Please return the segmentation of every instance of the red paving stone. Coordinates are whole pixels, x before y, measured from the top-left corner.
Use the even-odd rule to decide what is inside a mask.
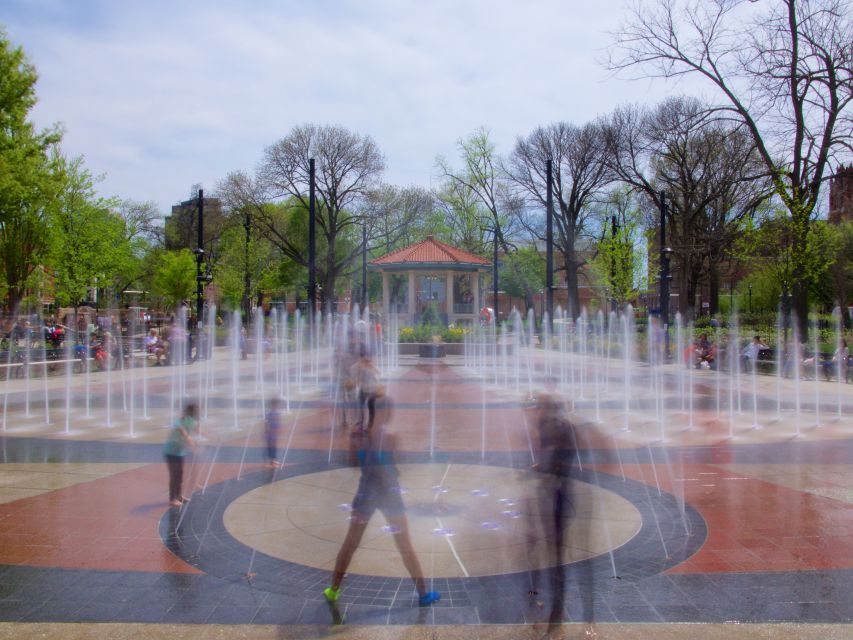
[[[672,466],[628,463],[631,445],[592,428],[584,431],[584,447],[623,450],[623,465],[597,465],[600,471],[642,482],[655,492],[658,488],[682,498],[702,515],[708,525],[708,539],[693,556],[667,572],[673,574],[807,570],[853,568],[853,505],[752,478],[734,481],[724,480],[728,473],[713,465],[735,462],[737,445],[723,443],[707,452],[710,464],[694,464],[686,457]],[[45,567],[195,573],[199,571],[170,554],[161,542],[157,525],[166,510],[166,470],[164,464],[152,464],[108,477],[0,505],[0,564],[25,564]],[[402,450],[426,453],[433,442],[437,451],[460,452],[481,450],[484,424],[486,452],[527,452],[534,414],[519,406],[484,410],[476,407],[483,399],[482,386],[447,367],[416,366],[389,384],[389,393],[398,405],[390,427],[399,433]],[[327,450],[330,445],[331,407],[300,410],[297,403],[294,414],[286,417],[280,445],[301,449]],[[215,464],[211,478],[212,483],[236,477],[238,464]],[[843,486],[837,474],[816,470],[812,481],[827,488]],[[337,428],[331,444],[337,450],[348,446],[347,434]],[[844,455],[829,448],[822,459],[828,463],[846,462]],[[713,419],[705,421],[707,429],[723,432],[723,425]],[[259,431],[247,440],[251,447],[264,445]],[[433,399],[440,405],[433,411],[425,407],[412,408],[405,405],[431,403]],[[226,444],[240,448],[248,442],[240,435]],[[487,401],[499,400],[490,389]],[[259,469],[259,465],[246,465],[247,472]],[[167,387],[168,381],[158,381],[159,387]],[[519,400],[511,393],[506,400]]]
[[[166,497],[167,475],[164,464],[153,464],[40,495],[0,505],[0,564],[24,564],[49,567],[191,573],[199,572],[173,555],[165,548],[159,534],[159,521],[168,508]],[[216,464],[209,482],[214,483],[236,477],[238,464]],[[261,465],[254,464],[243,467],[245,472],[257,471]]]

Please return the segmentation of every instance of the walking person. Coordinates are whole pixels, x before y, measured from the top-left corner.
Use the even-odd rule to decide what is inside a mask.
[[[356,431],[369,431],[375,420],[375,409],[376,393],[379,386],[379,372],[370,358],[366,347],[361,345],[358,359],[352,366],[350,370],[350,377],[352,381],[358,388],[358,415],[356,427]],[[368,414],[367,424],[364,421],[364,410],[366,406]]]
[[[182,494],[184,461],[188,454],[193,450],[198,432],[197,412],[195,404],[190,403],[185,406],[182,416],[172,426],[164,447],[164,453],[169,475],[169,505],[174,506],[181,506],[185,499]]]
[[[265,417],[265,436],[267,449],[268,465],[271,468],[276,468],[280,466],[277,456],[277,446],[281,430],[280,401],[278,397],[273,397],[269,403],[269,409]]]
[[[358,488],[352,504],[352,514],[346,536],[336,559],[331,585],[322,592],[329,603],[338,601],[344,576],[372,516],[378,510],[382,512],[391,528],[396,546],[417,590],[419,606],[428,606],[440,599],[440,593],[427,590],[421,567],[412,545],[398,478],[399,474],[394,459],[397,438],[385,428],[392,413],[392,404],[379,387],[374,394],[375,418],[372,428],[353,433],[351,437],[351,449],[354,459],[361,471]]]
[[[356,343],[353,333],[349,333],[345,339],[341,338],[342,343],[335,353],[335,382],[334,386],[335,402],[340,407],[341,428],[345,430],[348,426],[348,416],[350,412],[350,405],[354,400],[356,384],[352,377],[352,370],[357,360],[356,353]]]
[[[577,432],[565,412],[565,404],[556,391],[556,382],[553,378],[546,380],[546,390],[539,395],[534,448],[535,462],[532,468],[537,475],[536,499],[541,539],[545,542],[545,563],[551,595],[549,618],[549,634],[555,632],[563,619],[568,569],[564,559],[564,547],[589,548],[589,520],[572,529],[572,539],[568,540],[570,523],[574,518],[577,508],[572,476],[578,453]],[[594,623],[593,582],[590,564],[581,562],[576,568],[583,622]],[[538,570],[533,570],[530,595],[538,595]],[[588,626],[584,637],[594,637],[594,631]]]

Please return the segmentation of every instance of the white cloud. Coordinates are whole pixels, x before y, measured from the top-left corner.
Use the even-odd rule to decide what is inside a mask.
[[[23,45],[40,72],[39,102],[34,115],[42,126],[61,120],[66,128],[65,149],[72,154],[84,154],[92,171],[108,173],[102,188],[111,195],[156,200],[165,214],[170,204],[185,198],[192,183],[201,182],[209,189],[231,169],[253,170],[265,147],[300,122],[336,123],[373,136],[387,156],[387,181],[429,185],[436,154],[454,157],[456,141],[482,125],[491,130],[500,151],[508,151],[516,136],[528,133],[534,126],[562,119],[582,123],[626,101],[652,101],[664,95],[660,86],[609,79],[595,60],[609,40],[603,31],[616,27],[622,3],[606,0],[597,4],[540,0],[532,2],[496,1],[258,2],[237,4],[225,2],[74,3],[76,14],[61,3],[19,1],[0,11],[12,41]]]

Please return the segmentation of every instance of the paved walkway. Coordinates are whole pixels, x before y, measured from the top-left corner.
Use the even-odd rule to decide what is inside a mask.
[[[327,606],[321,594],[346,528],[357,476],[348,456],[349,436],[327,396],[329,364],[322,359],[284,381],[279,363],[232,362],[225,353],[212,363],[56,378],[2,381],[4,421],[0,441],[0,637],[42,634],[46,637],[226,635],[250,637],[542,637],[549,614],[547,585],[528,595],[540,569],[547,569],[536,518],[536,482],[531,474],[533,426],[527,391],[540,386],[549,361],[532,351],[529,383],[516,385],[508,371],[464,369],[460,358],[431,362],[408,357],[383,380],[396,405],[391,424],[401,443],[400,471],[413,542],[430,585],[444,595],[438,605],[422,610],[393,546],[394,532],[379,513],[370,524],[336,607]],[[561,369],[552,356],[550,367],[572,399],[583,442],[574,479],[578,506],[563,553],[569,578],[560,632],[575,638],[593,622],[600,638],[772,638],[851,637],[853,578],[853,385],[727,376],[632,364],[627,376],[611,362],[574,361]],[[202,405],[205,441],[187,470],[193,499],[182,509],[168,509],[161,449],[169,421],[187,397]],[[260,420],[264,401],[286,385],[290,394],[279,451],[282,469],[266,469]]]

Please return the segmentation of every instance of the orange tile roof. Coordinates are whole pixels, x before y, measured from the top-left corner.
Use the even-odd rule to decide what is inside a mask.
[[[395,264],[418,263],[426,263],[433,264],[438,263],[476,265],[491,265],[490,261],[467,251],[451,246],[436,240],[429,234],[424,240],[404,248],[393,251],[379,258],[372,260],[369,264],[378,266]]]

